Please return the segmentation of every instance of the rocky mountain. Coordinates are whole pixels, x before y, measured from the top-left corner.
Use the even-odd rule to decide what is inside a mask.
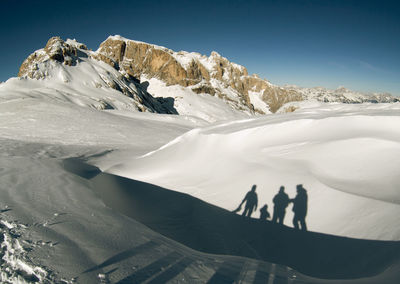
[[[51,37],[44,48],[36,51],[30,55],[22,64],[17,75],[21,78],[27,78],[39,80],[48,80],[45,84],[48,89],[54,89],[59,93],[63,93],[72,100],[79,95],[79,100],[74,100],[79,104],[84,104],[82,100],[99,109],[122,109],[126,108],[142,111],[171,114],[178,114],[169,100],[161,97],[156,99],[146,91],[146,85],[142,86],[137,79],[126,74],[122,74],[113,68],[109,68],[104,64],[98,64],[89,58],[94,54],[85,45],[72,40],[65,41],[58,37]],[[115,98],[110,96],[115,94],[122,93],[131,100],[119,101],[114,105]],[[92,90],[84,92],[88,88]]]
[[[256,75],[249,75],[247,69],[226,59],[216,52],[212,52],[209,57],[193,52],[189,53],[184,51],[175,52],[167,48],[131,40],[118,36],[111,36],[102,43],[93,57],[106,62],[123,73],[138,78],[142,77],[159,79],[168,86],[175,85],[180,85],[195,93],[205,93],[222,99],[234,108],[243,111],[262,114],[276,111],[284,104],[288,102],[302,100],[302,96],[296,91],[289,90],[273,85],[266,80],[261,79]]]
[[[296,110],[292,106],[284,107],[287,103],[312,99],[323,102],[359,103],[366,102],[394,102],[399,100],[389,94],[364,94],[341,88],[334,90],[328,90],[324,88],[301,88],[294,86],[288,86],[282,87],[274,85],[256,75],[249,75],[247,69],[226,59],[216,52],[212,52],[208,57],[199,53],[182,51],[176,52],[164,47],[127,39],[120,36],[109,36],[99,47],[97,51],[89,51],[85,45],[72,40],[64,41],[58,37],[51,38],[44,48],[33,53],[21,65],[18,76],[25,78],[43,79],[51,77],[59,77],[66,83],[72,80],[68,67],[79,67],[81,62],[99,62],[106,63],[109,67],[100,72],[99,67],[93,68],[97,78],[88,83],[97,88],[110,88],[132,98],[132,102],[137,110],[164,113],[176,113],[190,115],[196,110],[196,103],[192,101],[197,99],[208,100],[207,96],[213,96],[226,107],[247,115],[279,112],[288,112]],[[113,107],[106,100],[102,100],[105,108]],[[209,121],[217,118],[204,118]]]

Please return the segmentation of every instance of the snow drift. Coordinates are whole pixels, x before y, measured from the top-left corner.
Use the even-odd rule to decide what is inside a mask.
[[[371,105],[357,108],[351,106],[335,105],[326,108],[310,109],[296,114],[271,116],[255,119],[236,121],[193,130],[176,139],[158,150],[111,167],[108,172],[178,190],[232,211],[236,207],[253,184],[257,185],[260,204],[267,203],[272,206],[272,199],[282,185],[286,187],[286,191],[293,199],[296,184],[303,184],[308,191],[309,199],[309,209],[307,219],[310,230],[345,236],[370,239],[393,240],[400,240],[400,224],[397,217],[400,212],[399,178],[400,158],[399,104],[375,107]],[[288,208],[285,224],[291,225],[292,214]]]
[[[400,253],[400,242],[385,242],[350,239],[300,231],[263,221],[243,217],[209,204],[191,196],[168,190],[154,185],[103,173],[98,169],[85,164],[81,161],[74,159],[64,161],[65,168],[85,178],[90,179],[93,190],[99,195],[106,205],[144,224],[154,230],[170,238],[197,250],[208,253],[244,256],[289,266],[301,272],[315,277],[328,278],[357,278],[375,275],[387,269],[396,261]]]

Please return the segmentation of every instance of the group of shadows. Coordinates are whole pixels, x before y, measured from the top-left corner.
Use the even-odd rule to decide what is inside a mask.
[[[308,196],[306,190],[301,183],[296,186],[297,194],[294,199],[289,199],[289,196],[284,192],[285,187],[281,185],[279,192],[275,195],[273,199],[274,207],[272,221],[274,223],[283,224],[285,215],[286,213],[286,209],[290,203],[294,203],[292,209],[294,213],[293,224],[294,228],[299,229],[306,231],[307,229],[305,218],[306,218],[308,205]],[[242,216],[251,217],[252,213],[257,210],[258,204],[258,197],[256,191],[256,185],[253,185],[251,190],[247,193],[237,209],[233,210],[234,214],[240,211],[243,204],[245,204],[245,207],[243,211]],[[268,211],[268,206],[266,203],[260,210],[260,220],[266,220],[270,218],[270,215]]]
[[[295,229],[272,222],[261,222],[257,219],[251,218],[246,218],[188,195],[166,189],[158,186],[105,173],[94,167],[75,159],[64,160],[64,168],[68,171],[90,180],[91,188],[103,201],[105,205],[145,225],[154,231],[170,239],[197,251],[215,255],[240,256],[285,266],[312,277],[328,279],[351,279],[375,276],[383,272],[393,264],[399,262],[400,256],[400,242],[392,241],[380,241],[356,239],[336,236]],[[143,268],[143,272],[137,271],[132,277],[140,279],[137,273],[147,274],[154,269],[159,269],[161,263],[171,262],[169,257],[176,258],[173,254],[147,268]],[[214,278],[224,277],[224,268],[223,264],[217,271]],[[182,259],[183,264],[190,261]]]

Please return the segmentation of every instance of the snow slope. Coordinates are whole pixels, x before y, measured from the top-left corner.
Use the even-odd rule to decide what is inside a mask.
[[[112,152],[113,156],[106,163],[114,163],[127,154],[124,150],[129,148],[129,155],[142,155],[159,147],[196,126],[205,124],[203,120],[192,117],[137,112],[133,100],[119,92],[107,88],[85,87],[85,81],[73,80],[68,83],[63,82],[57,76],[41,80],[12,78],[0,86],[0,209],[0,228],[2,239],[0,282],[5,283],[57,283],[107,283],[108,279],[115,281],[129,275],[132,266],[143,266],[172,250],[165,247],[154,251],[149,247],[147,257],[121,259],[101,268],[86,273],[82,272],[119,253],[159,237],[142,225],[105,207],[103,202],[92,192],[86,181],[65,172],[62,162],[65,158],[103,155]],[[100,74],[80,73],[82,70],[67,66],[66,70],[75,76],[86,75],[93,79]],[[113,105],[114,110],[102,110],[102,99]],[[104,274],[117,267],[118,273]]]
[[[272,211],[272,199],[281,185],[286,186],[286,191],[293,199],[296,184],[303,184],[308,191],[309,199],[309,209],[307,219],[310,230],[345,236],[370,239],[393,240],[400,240],[400,222],[397,217],[400,212],[399,176],[397,171],[400,167],[400,132],[398,126],[400,122],[400,104],[367,105],[359,106],[333,104],[322,107],[306,109],[295,114],[276,115],[244,120],[238,120],[208,127],[195,129],[177,138],[172,142],[151,153],[119,163],[106,171],[112,173],[144,181],[190,194],[203,200],[230,210],[235,208],[253,184],[257,185],[260,204],[268,203]],[[291,225],[292,212],[289,208],[284,224]]]
[[[229,103],[222,100],[217,97],[202,93],[198,94],[187,88],[177,85],[168,86],[160,80],[155,78],[147,78],[146,76],[142,76],[140,81],[148,82],[149,84],[147,91],[155,96],[164,97],[168,98],[169,97],[174,98],[174,107],[180,115],[194,116],[208,122],[217,122],[223,120],[229,120],[241,118],[247,118],[251,117],[250,113],[238,110],[233,107],[228,107]]]

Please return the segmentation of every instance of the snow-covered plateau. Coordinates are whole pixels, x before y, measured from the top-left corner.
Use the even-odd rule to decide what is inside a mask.
[[[29,70],[39,78],[24,76],[11,79],[0,85],[0,180],[1,283],[387,283],[397,283],[400,277],[400,102],[353,104],[312,100],[289,102],[284,106],[296,108],[292,113],[261,114],[235,108],[228,99],[186,89],[179,85],[169,85],[144,73],[141,83],[100,60],[74,41],[66,41],[79,52],[60,62],[38,50],[35,58],[42,58]],[[297,184],[302,184],[308,193],[307,232],[292,229],[292,204],[287,208],[284,226],[258,220],[258,210],[249,218],[232,213],[253,185],[257,186],[259,208],[266,203],[272,215],[274,196],[283,185],[290,198],[295,198]],[[188,64],[181,53],[179,60]]]

